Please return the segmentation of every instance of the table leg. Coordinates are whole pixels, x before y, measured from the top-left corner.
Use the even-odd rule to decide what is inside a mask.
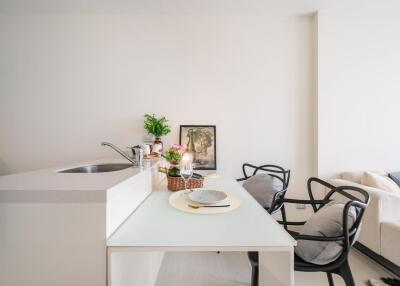
[[[264,251],[259,252],[259,286],[294,286],[294,253],[293,247],[288,247],[286,248],[281,248],[276,250]]]

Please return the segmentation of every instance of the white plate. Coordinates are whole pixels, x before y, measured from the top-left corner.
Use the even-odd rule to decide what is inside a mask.
[[[225,202],[231,206],[227,207],[200,207],[196,209],[189,207],[189,203],[191,202],[188,198],[188,194],[186,190],[174,192],[169,196],[169,202],[172,207],[180,211],[187,213],[203,215],[207,215],[222,214],[234,210],[240,206],[240,199],[230,193],[226,193],[228,197],[227,197],[225,201],[218,203],[221,204],[225,204]],[[201,204],[194,202],[190,204],[203,205],[205,204]]]
[[[189,199],[195,202],[203,204],[212,204],[220,202],[227,198],[227,194],[221,191],[212,190],[206,189],[196,189],[196,190],[188,194]]]

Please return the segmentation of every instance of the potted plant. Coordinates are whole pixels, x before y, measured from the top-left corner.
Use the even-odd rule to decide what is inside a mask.
[[[194,174],[189,178],[184,179],[181,175],[180,165],[181,161],[189,158],[184,158],[184,156],[189,155],[186,151],[186,146],[175,144],[161,155],[169,162],[169,168],[159,168],[160,172],[166,173],[168,183],[167,188],[171,191],[177,191],[189,188],[202,188],[203,186],[204,178],[198,174]]]
[[[144,127],[147,132],[155,137],[154,144],[158,144],[162,145],[161,137],[167,135],[171,130],[169,125],[167,124],[168,120],[163,116],[159,118],[156,118],[155,115],[145,114],[144,117]]]
[[[182,145],[177,144],[173,144],[167,151],[162,154],[162,157],[166,159],[169,162],[170,166],[169,166],[167,174],[170,176],[180,176],[179,164],[182,159],[183,156],[186,152],[186,147]]]

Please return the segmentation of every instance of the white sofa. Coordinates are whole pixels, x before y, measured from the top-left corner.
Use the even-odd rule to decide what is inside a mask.
[[[340,179],[331,179],[330,183],[336,186],[350,185],[359,187],[367,191],[370,195],[370,203],[364,215],[361,233],[357,241],[379,255],[400,267],[400,194],[393,193],[383,190],[366,186],[361,184],[361,179],[364,172],[360,171],[358,172],[348,172],[340,174]]]

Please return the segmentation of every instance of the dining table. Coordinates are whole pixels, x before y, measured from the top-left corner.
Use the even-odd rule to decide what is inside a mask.
[[[132,214],[121,224],[107,240],[107,276],[108,286],[124,286],[128,285],[149,286],[155,285],[158,272],[162,264],[165,252],[188,252],[227,251],[242,252],[255,251],[259,252],[259,286],[294,286],[294,249],[296,242],[274,218],[230,175],[224,172],[218,172],[204,177],[204,188],[222,191],[234,197],[240,201],[240,206],[228,212],[212,214],[200,214],[184,212],[171,206],[169,199],[173,192],[168,191],[165,180],[153,188],[152,192]]]

